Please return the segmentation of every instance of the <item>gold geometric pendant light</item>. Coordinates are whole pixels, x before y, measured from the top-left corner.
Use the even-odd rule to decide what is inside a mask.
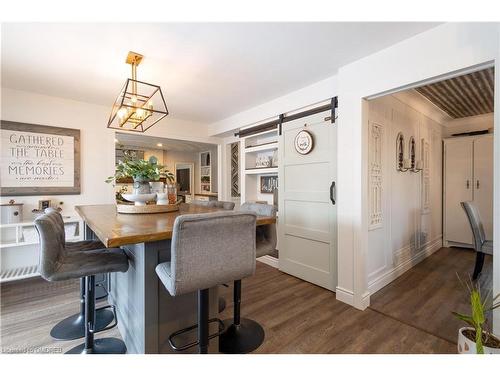
[[[137,80],[137,67],[143,59],[143,55],[133,52],[129,52],[127,56],[126,63],[131,65],[132,77],[127,79],[112,108],[107,127],[120,130],[138,132],[144,132],[163,118],[168,115],[168,111],[160,86],[144,82]]]

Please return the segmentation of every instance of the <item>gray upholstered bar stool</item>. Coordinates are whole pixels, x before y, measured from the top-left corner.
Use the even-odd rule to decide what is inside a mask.
[[[223,201],[213,201],[215,200],[210,201],[196,200],[192,200],[191,204],[203,206],[208,207],[217,208],[225,210],[233,210],[235,206],[235,202]]]
[[[188,293],[198,291],[198,324],[172,333],[169,338],[169,342],[172,348],[177,351],[186,350],[195,346],[199,347],[199,353],[207,353],[209,340],[219,335],[223,330],[209,336],[209,322],[217,321],[221,323],[219,319],[209,319],[209,288],[238,279],[253,275],[255,271],[255,235],[256,215],[252,213],[222,212],[180,216],[175,220],[171,245],[171,260],[160,264],[155,268],[158,276],[169,293],[174,297]],[[198,341],[181,346],[176,345],[174,338],[195,329],[198,333]]]
[[[220,201],[216,200],[218,201],[210,201],[208,202],[208,206],[225,210],[233,210],[235,206],[235,204],[234,202],[224,201]]]
[[[191,204],[198,205],[208,207],[218,208],[220,209],[232,211],[235,207],[235,203],[234,202],[224,201],[210,201],[194,200]],[[226,302],[224,298],[223,297],[219,297],[219,301],[218,302],[219,304],[218,309],[219,313],[223,312],[225,310],[226,306]],[[228,287],[228,284],[224,284],[225,287]]]
[[[50,336],[57,340],[72,340],[85,337],[85,285],[84,278],[80,278],[80,312],[64,319],[55,325],[50,332]],[[102,249],[106,247],[100,241],[92,240],[84,240],[86,241],[69,242],[65,242],[65,249],[70,252],[75,251],[84,251]],[[114,314],[109,305],[96,309],[96,319],[95,324],[97,333],[102,330],[114,320]],[[64,222],[60,213],[56,210],[52,208],[48,208],[43,212],[48,213],[52,213],[58,227],[58,231],[65,237]],[[103,298],[108,294],[102,292],[103,287],[96,284],[96,299],[100,299],[99,295]]]
[[[474,246],[476,253],[476,260],[473,273],[473,280],[477,279],[481,272],[483,267],[485,254],[493,255],[493,241],[486,240],[486,236],[479,211],[475,205],[471,202],[461,202],[461,206],[465,211],[470,224],[474,239]]]
[[[233,296],[234,302],[233,319],[228,319],[223,322],[227,328],[220,338],[219,343],[219,349],[221,353],[236,354],[248,353],[258,348],[264,340],[265,334],[263,327],[258,323],[252,320],[241,317],[241,280],[235,280],[233,288]],[[277,241],[276,224],[269,224],[256,227],[256,257],[259,257],[272,254],[276,250]],[[272,205],[256,203],[244,203],[239,209],[240,212],[253,212],[259,216],[276,217],[276,208]]]
[[[76,353],[103,354],[110,353],[117,354],[126,352],[125,344],[121,340],[114,338],[105,338],[94,340],[94,335],[96,331],[95,310],[95,274],[113,272],[125,272],[128,268],[128,260],[122,249],[105,249],[82,251],[69,251],[64,240],[64,232],[61,228],[58,214],[54,212],[49,212],[35,219],[35,227],[39,235],[41,248],[39,266],[39,271],[42,277],[48,281],[60,281],[85,277],[85,343],[72,349],[67,353]],[[108,330],[117,325],[115,324],[104,329]]]

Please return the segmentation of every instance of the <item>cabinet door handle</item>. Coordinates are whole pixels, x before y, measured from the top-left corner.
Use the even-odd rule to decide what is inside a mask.
[[[476,180],[476,188],[479,189],[480,185],[480,184],[479,180]]]
[[[470,181],[468,180],[466,180],[466,188],[469,189],[470,187]]]
[[[333,205],[337,204],[336,203],[335,198],[335,181],[332,181],[330,188],[330,199]]]

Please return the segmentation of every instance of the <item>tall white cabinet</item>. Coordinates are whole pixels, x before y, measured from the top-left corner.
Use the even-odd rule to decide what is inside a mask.
[[[482,136],[452,138],[444,140],[444,184],[443,188],[444,216],[443,224],[445,246],[472,246],[473,240],[471,229],[466,216],[460,204],[463,201],[472,201],[477,205],[482,219],[487,239],[492,240],[493,234],[493,134],[480,135]]]

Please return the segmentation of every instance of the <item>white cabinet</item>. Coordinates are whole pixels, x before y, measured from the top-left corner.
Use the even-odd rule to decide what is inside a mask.
[[[0,224],[0,283],[10,281],[33,277],[38,275],[37,266],[39,258],[39,239],[33,221],[22,222],[9,224]],[[65,231],[66,241],[70,242],[83,240],[83,221],[78,217],[63,217],[65,224]]]
[[[460,204],[463,201],[471,201],[476,204],[481,215],[487,238],[492,240],[493,224],[493,136],[489,134],[475,137],[463,137],[444,140],[444,238],[448,245],[472,245],[473,241],[471,229],[466,216]]]

